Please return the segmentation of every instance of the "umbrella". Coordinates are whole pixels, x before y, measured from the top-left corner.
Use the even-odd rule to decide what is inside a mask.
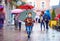
[[[29,9],[33,9],[34,7],[34,6],[27,4],[19,6],[20,9],[24,9],[28,10]]]
[[[48,16],[49,19],[51,19],[50,11],[48,10],[46,10],[44,16]]]
[[[4,8],[4,6],[2,5],[0,5],[0,8]]]
[[[24,20],[27,16],[28,12],[31,12],[32,13],[32,17],[34,20],[36,13],[32,10],[27,10],[29,11],[25,11],[21,13],[20,14],[19,18],[21,21],[25,21]]]
[[[57,17],[60,18],[60,14],[58,14]]]
[[[57,17],[53,18],[56,20],[59,20],[59,18]]]
[[[2,11],[4,7],[5,6],[0,5],[0,11]]]
[[[18,14],[26,10],[20,9],[15,9],[10,12],[13,14]]]

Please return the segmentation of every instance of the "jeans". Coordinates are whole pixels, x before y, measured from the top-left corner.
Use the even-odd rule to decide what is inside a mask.
[[[45,26],[44,22],[41,22],[41,32],[42,30],[42,26],[44,26],[44,30],[45,30]]]
[[[37,18],[36,17],[36,22],[40,23],[40,20]]]
[[[18,28],[18,21],[16,20],[14,20],[14,24],[16,29]]]
[[[19,22],[19,30],[21,30],[21,22]]]
[[[4,19],[0,19],[0,29],[2,29],[4,24]]]
[[[49,28],[48,27],[48,23],[46,21],[46,27],[47,31]]]
[[[33,26],[26,26],[26,30],[29,37],[30,36],[32,29]]]

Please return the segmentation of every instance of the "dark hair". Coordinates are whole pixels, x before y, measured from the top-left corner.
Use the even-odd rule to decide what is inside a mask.
[[[42,14],[44,14],[44,11],[41,11]]]
[[[32,15],[32,12],[27,13],[30,14]]]

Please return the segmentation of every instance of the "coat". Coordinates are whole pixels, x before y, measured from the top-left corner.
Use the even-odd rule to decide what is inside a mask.
[[[24,21],[26,26],[32,26],[34,21],[31,17],[27,17]]]

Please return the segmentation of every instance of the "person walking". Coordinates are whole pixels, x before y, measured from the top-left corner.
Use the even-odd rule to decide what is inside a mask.
[[[44,18],[46,25],[46,30],[48,30],[49,29],[48,24],[49,24],[49,20],[50,20],[47,15],[44,17]]]
[[[38,20],[40,20],[38,15],[36,15],[35,18],[36,23],[40,23],[40,21]]]
[[[49,27],[48,26],[50,25],[48,25],[51,18],[50,11],[48,10],[46,10],[44,15],[43,18],[44,16],[44,20],[46,24],[46,29],[48,32]]]
[[[28,38],[30,38],[31,33],[33,26],[34,19],[33,21],[32,17],[32,13],[30,11],[28,14],[28,17],[24,20],[26,28],[27,34],[28,34]]]
[[[5,14],[2,9],[0,12],[0,29],[3,29],[4,22],[5,18]]]
[[[14,19],[15,30],[17,30],[18,26],[18,16],[16,15],[15,14]]]
[[[20,17],[18,13],[18,23],[19,31],[21,31],[21,27],[22,21],[21,22]]]
[[[40,24],[41,28],[41,32],[42,30],[42,26],[44,26],[44,32],[45,30],[45,26],[44,22],[45,22],[43,18],[44,12],[45,11],[41,11],[40,20],[41,26]]]
[[[40,23],[40,17],[39,17],[41,12],[38,10],[36,10],[35,22],[38,23]]]

